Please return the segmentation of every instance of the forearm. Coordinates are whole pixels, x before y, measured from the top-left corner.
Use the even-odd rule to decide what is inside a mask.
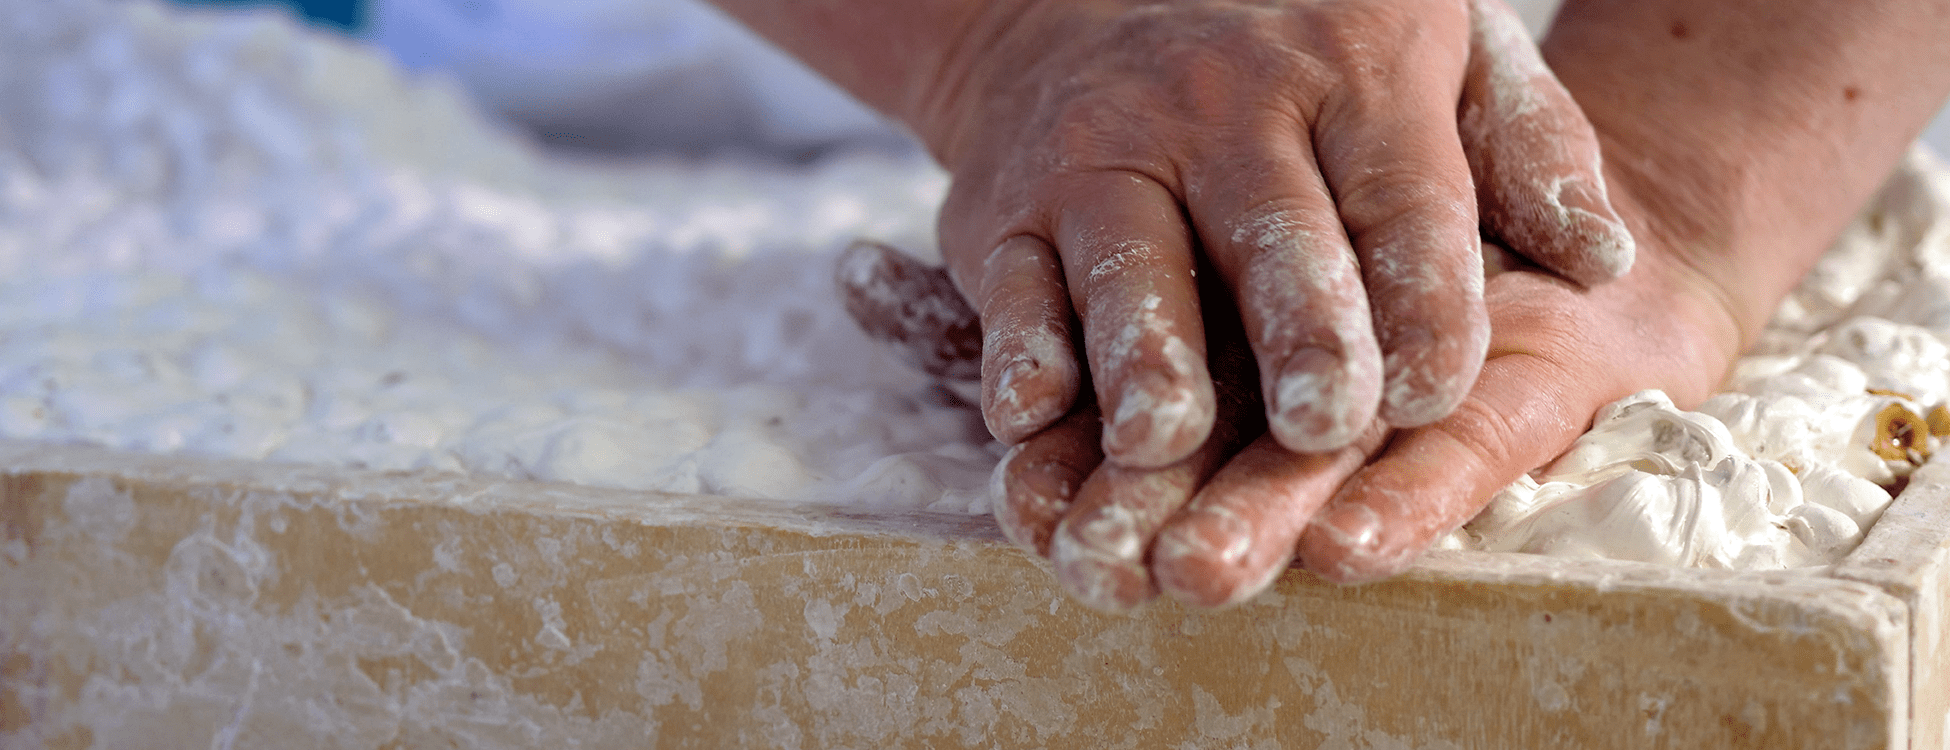
[[[1650,233],[1706,273],[1742,280],[1730,287],[1752,298],[1732,301],[1745,342],[1750,342],[1779,298],[1793,286],[1888,172],[1950,91],[1950,3],[1939,0],[1714,0],[1570,0],[1543,45],[1547,59],[1594,123],[1604,142],[1609,178],[1624,182],[1652,223],[1633,229]]]
[[[713,4],[819,72],[872,107],[918,131],[923,129],[949,89],[959,84],[949,72],[954,58],[992,33],[983,27],[1010,16],[1005,6],[1022,4],[1012,0],[710,0]]]

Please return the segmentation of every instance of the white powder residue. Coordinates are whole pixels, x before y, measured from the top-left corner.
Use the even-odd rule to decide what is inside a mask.
[[[155,4],[61,0],[0,6],[0,102],[0,437],[392,469],[446,469],[609,486],[983,512],[995,451],[976,415],[879,351],[854,329],[831,286],[835,253],[859,235],[927,248],[946,177],[919,158],[840,154],[804,168],[731,160],[598,165],[549,160],[487,126],[441,83],[404,80],[370,50],[301,30],[278,14],[198,15]]]
[[[278,15],[196,15],[145,1],[29,0],[0,8],[0,100],[0,437],[390,469],[448,469],[546,481],[984,513],[997,450],[976,412],[871,345],[849,322],[831,285],[835,254],[859,235],[925,249],[947,178],[919,158],[840,153],[803,168],[736,159],[601,165],[547,159],[486,125],[442,82],[405,80],[367,49],[303,32]],[[1732,567],[1793,567],[1831,562],[1854,545],[1910,471],[1937,447],[1930,411],[1950,397],[1950,175],[1927,156],[1915,155],[1784,306],[1729,390],[1690,414],[1649,393],[1613,405],[1566,458],[1509,488],[1449,545]]]
[[[1728,389],[1691,412],[1676,409],[1663,393],[1649,390],[1607,406],[1567,455],[1500,492],[1485,512],[1444,542],[1451,547],[1739,569],[1778,569],[1832,564],[1853,549],[1915,470],[1928,461],[1950,431],[1950,248],[1950,173],[1919,147],[1779,310],[1756,349],[1738,363]]]

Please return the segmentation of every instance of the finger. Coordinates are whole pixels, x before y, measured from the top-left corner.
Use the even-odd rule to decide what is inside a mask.
[[[858,326],[871,338],[888,345],[899,358],[935,377],[966,380],[979,376],[983,341],[981,324],[943,268],[931,266],[895,248],[867,240],[859,240],[842,252],[836,261],[835,274],[845,308]]]
[[[1156,532],[1244,445],[1265,433],[1251,355],[1235,306],[1214,273],[1204,273],[1200,283],[1210,350],[1209,369],[1215,374],[1216,422],[1206,441],[1186,459],[1159,469],[1144,469],[1104,464],[1084,482],[1053,538],[1049,554],[1058,578],[1078,599],[1091,606],[1110,611],[1125,611],[1156,596],[1158,589],[1149,571],[1149,555]]]
[[[997,466],[992,476],[991,491],[998,523],[1009,540],[1041,557],[1049,557],[1050,539],[1086,478],[1102,463],[1103,456],[1099,447],[1101,425],[1097,408],[1088,405],[1014,446]]]
[[[1205,441],[1213,425],[1214,395],[1205,363],[1205,344],[1194,277],[1190,238],[1174,197],[1158,183],[1129,172],[1109,172],[1082,177],[1067,186],[1069,194],[1081,196],[1060,208],[1056,237],[1075,306],[1081,315],[1089,368],[1105,420],[1103,446],[1107,460],[1131,467],[1160,467],[1180,461]]]
[[[1355,96],[1319,121],[1314,142],[1323,174],[1334,193],[1341,218],[1360,263],[1387,378],[1378,414],[1397,427],[1425,425],[1449,413],[1467,394],[1482,365],[1490,333],[1482,296],[1482,261],[1471,177],[1453,122],[1454,84],[1428,78],[1407,78],[1383,96]]]
[[[1522,354],[1495,358],[1485,366],[1483,380],[1472,399],[1443,421],[1400,434],[1378,461],[1354,475],[1337,493],[1302,536],[1298,552],[1307,568],[1333,581],[1347,583],[1374,580],[1401,573],[1438,537],[1472,518],[1490,496],[1528,470],[1542,464],[1582,432],[1585,420],[1573,419],[1571,414],[1591,415],[1601,404],[1575,394],[1557,394],[1573,400],[1555,403],[1536,386],[1562,377],[1542,360]]]
[[[1429,426],[1397,433],[1381,456],[1350,478],[1304,531],[1298,551],[1306,567],[1335,582],[1359,582],[1393,575],[1405,570],[1434,539],[1471,519],[1497,490],[1558,454],[1582,433],[1599,407],[1636,389],[1627,383],[1616,357],[1671,358],[1672,364],[1650,367],[1680,372],[1711,355],[1683,346],[1677,336],[1663,336],[1659,344],[1673,352],[1621,352],[1618,342],[1594,340],[1589,332],[1609,326],[1627,328],[1638,322],[1619,318],[1606,321],[1576,320],[1570,312],[1603,313],[1562,281],[1545,274],[1517,272],[1499,276],[1494,292],[1499,343],[1470,398],[1450,416]],[[1652,301],[1612,301],[1607,309],[1644,310]]]
[[[977,297],[980,305],[983,335],[981,351],[982,411],[991,433],[1004,443],[1015,444],[1047,427],[1072,409],[1082,381],[1072,337],[1073,316],[1057,255],[1043,240],[1021,234],[1002,243],[986,260]]]
[[[1110,612],[1125,612],[1155,597],[1158,591],[1146,568],[1146,553],[1156,532],[1170,516],[1180,508],[1223,461],[1222,448],[1208,445],[1177,463],[1159,468],[1132,468],[1106,463],[1080,486],[1072,507],[1053,535],[1048,553],[1058,580],[1077,600],[1093,608]]]
[[[1228,606],[1250,599],[1287,568],[1295,554],[1298,540],[1312,517],[1348,476],[1355,472],[1387,436],[1386,428],[1377,423],[1351,444],[1332,452],[1295,454],[1268,437],[1256,441],[1227,463],[1160,532],[1153,546],[1152,572],[1162,591],[1183,602],[1202,607]]]
[[[1258,364],[1270,430],[1280,444],[1300,452],[1331,450],[1348,444],[1374,417],[1381,390],[1382,364],[1358,267],[1326,187],[1315,170],[1313,156],[1296,139],[1278,138],[1242,150],[1230,160],[1214,160],[1211,170],[1188,179],[1188,202],[1216,267],[1236,295],[1245,330]]]
[[[1609,203],[1596,134],[1582,110],[1549,70],[1515,12],[1501,0],[1471,0],[1472,44],[1459,113],[1460,133],[1475,181],[1483,228],[1512,249],[1577,282],[1588,285],[1619,278],[1633,265],[1635,242]]]

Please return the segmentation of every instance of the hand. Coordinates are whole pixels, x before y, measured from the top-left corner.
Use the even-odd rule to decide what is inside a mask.
[[[1136,470],[1092,462],[1095,424],[1073,416],[1024,442],[997,468],[1003,489],[997,514],[1010,538],[1051,558],[1059,580],[1083,601],[1107,611],[1131,608],[1163,592],[1200,607],[1238,604],[1261,590],[1295,559],[1332,581],[1374,580],[1401,572],[1438,536],[1469,520],[1497,489],[1560,453],[1585,430],[1597,407],[1643,388],[1662,387],[1682,402],[1697,402],[1709,394],[1740,349],[1740,336],[1729,308],[1728,280],[1708,277],[1693,262],[1661,246],[1642,242],[1639,264],[1618,282],[1587,289],[1531,266],[1492,274],[1485,287],[1492,324],[1491,355],[1475,388],[1454,414],[1429,426],[1388,432],[1375,427],[1341,451],[1297,455],[1269,438],[1210,440],[1184,462],[1158,470]]]
[[[1727,306],[1759,297],[1726,293],[1739,277],[1715,278],[1701,271],[1698,261],[1652,244],[1634,271],[1615,283],[1588,290],[1486,244],[1487,297],[1494,331],[1485,375],[1455,414],[1425,428],[1389,431],[1376,425],[1336,452],[1294,453],[1266,434],[1244,333],[1217,283],[1203,284],[1206,329],[1211,335],[1219,427],[1186,459],[1149,470],[1104,462],[1097,411],[1088,403],[1015,447],[996,469],[1001,489],[995,513],[1008,538],[1052,561],[1058,578],[1079,600],[1103,610],[1128,610],[1164,592],[1196,606],[1225,606],[1253,596],[1289,565],[1298,549],[1306,566],[1335,581],[1364,580],[1398,573],[1439,535],[1470,519],[1495,490],[1558,454],[1582,433],[1597,407],[1645,387],[1660,387],[1689,403],[1706,397],[1738,351],[1740,336]],[[870,328],[917,362],[941,362],[942,341],[969,338],[974,316],[955,296],[941,273],[880,245],[859,245],[845,255],[840,276],[850,310],[863,320],[907,320],[905,325]],[[968,369],[934,364],[928,370],[942,376]]]
[[[1632,243],[1607,204],[1595,140],[1580,111],[1545,69],[1512,13],[1499,0],[1399,0],[1263,3],[1223,0],[1163,4],[1034,1],[994,6],[1019,15],[944,67],[940,98],[914,124],[956,178],[940,220],[944,257],[983,319],[983,416],[1003,442],[1017,443],[1069,413],[1083,388],[1074,324],[1105,423],[1101,448],[1113,464],[1137,469],[1173,466],[1209,440],[1217,411],[1194,265],[1207,259],[1236,305],[1256,365],[1266,417],[1278,444],[1299,451],[1334,451],[1372,430],[1377,413],[1389,426],[1425,425],[1451,412],[1477,376],[1490,333],[1479,283],[1478,221],[1547,267],[1585,284],[1612,278],[1631,264]]]
[[[1871,12],[1842,12],[1829,3],[1745,0],[1699,7],[1676,0],[1581,4],[1565,9],[1551,37],[1559,70],[1587,100],[1607,140],[1607,177],[1643,250],[1631,275],[1590,290],[1524,267],[1496,275],[1486,284],[1486,302],[1496,328],[1481,379],[1456,413],[1430,426],[1388,433],[1372,428],[1342,451],[1292,457],[1261,437],[1222,463],[1240,439],[1201,443],[1190,464],[1146,474],[1101,462],[1093,418],[1085,407],[1020,445],[998,469],[1004,499],[998,511],[1012,537],[1052,556],[1067,585],[1101,607],[1133,606],[1160,589],[1201,605],[1242,600],[1283,568],[1298,544],[1304,564],[1336,580],[1360,580],[1400,571],[1438,533],[1469,518],[1493,490],[1558,453],[1583,429],[1597,406],[1643,387],[1663,387],[1684,405],[1704,398],[1736,354],[1895,160],[1950,87],[1950,66],[1916,64],[1950,54],[1938,41],[1941,7],[1888,0]],[[1745,20],[1764,12],[1777,22],[1776,34],[1751,35]],[[1478,172],[1478,183],[1486,192],[1505,182]],[[1484,221],[1494,230],[1498,212],[1484,199]],[[1160,503],[1117,488],[1138,488],[1166,499]]]

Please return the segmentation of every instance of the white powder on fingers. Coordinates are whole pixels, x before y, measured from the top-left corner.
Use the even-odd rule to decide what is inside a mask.
[[[834,254],[859,235],[926,249],[947,178],[921,160],[843,153],[804,167],[730,160],[597,165],[548,160],[486,126],[442,84],[404,80],[367,50],[305,33],[276,15],[196,15],[149,2],[35,1],[0,4],[0,86],[0,437],[374,468],[466,471],[527,479],[972,513],[986,512],[999,448],[983,435],[978,415],[875,348],[853,328],[830,285]],[[1950,397],[1950,177],[1931,158],[1915,155],[1782,309],[1725,394],[1688,415],[1643,394],[1644,416],[1593,431],[1580,455],[1514,485],[1452,544],[1705,565],[1776,567],[1821,564],[1847,552],[1939,437],[1895,445],[1884,439],[1891,407],[1922,416]],[[1659,440],[1659,419],[1681,426],[1670,441]]]

